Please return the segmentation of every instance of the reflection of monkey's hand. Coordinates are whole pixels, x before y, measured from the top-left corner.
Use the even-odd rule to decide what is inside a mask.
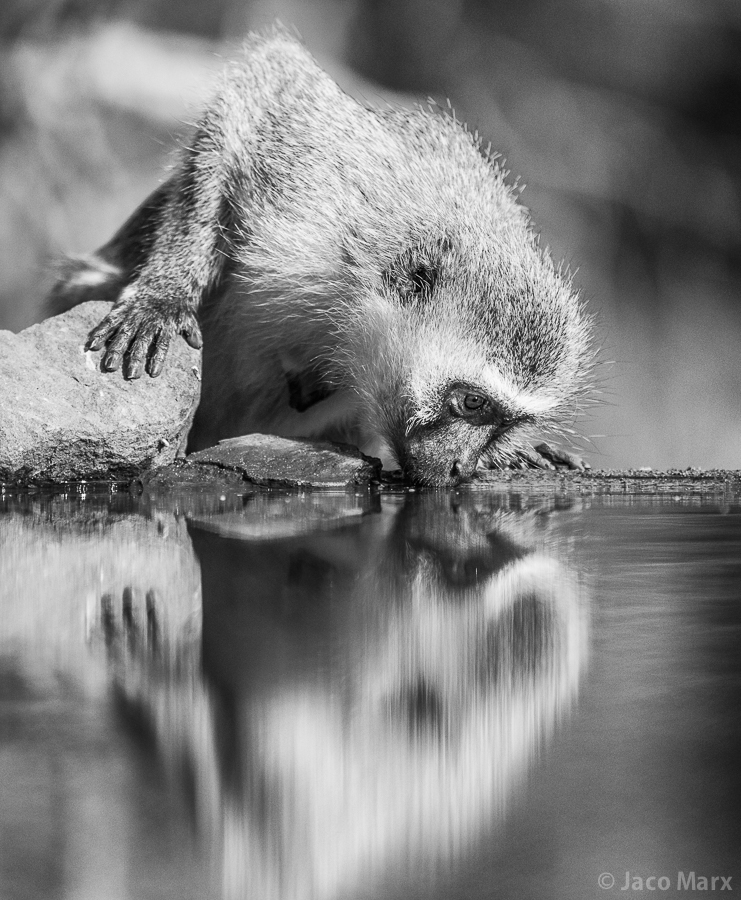
[[[170,610],[156,588],[140,589],[127,584],[120,593],[114,591],[103,593],[94,614],[93,641],[96,633],[102,636],[110,662],[140,669],[141,673],[171,675],[183,672],[198,658],[197,646],[200,638],[199,617],[196,610],[183,617],[186,610]]]
[[[173,610],[174,599],[153,588],[141,589],[127,585],[122,590],[102,593],[97,604],[98,622],[90,634],[90,640],[104,645],[119,712],[123,712],[123,724],[135,738],[141,735],[143,722],[148,743],[154,741],[159,759],[164,760],[169,775],[187,773],[189,793],[194,792],[195,813],[200,827],[215,835],[220,811],[220,791],[211,702],[200,673],[201,609],[193,610],[186,618],[187,603]]]
[[[154,588],[147,591],[143,603],[140,593],[133,590],[130,585],[123,588],[120,600],[105,592],[100,599],[100,625],[110,655],[119,656],[123,648],[134,655],[140,649],[153,659],[157,658],[161,640],[161,617]]]

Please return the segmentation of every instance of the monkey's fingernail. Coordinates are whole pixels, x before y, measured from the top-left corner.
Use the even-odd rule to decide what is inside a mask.
[[[164,352],[159,348],[148,360],[146,364],[146,370],[149,375],[154,378],[159,376],[163,369],[167,352],[165,347]]]
[[[188,329],[183,332],[186,341],[193,349],[201,349],[203,344],[202,337],[200,330],[192,329]]]
[[[138,379],[143,373],[147,349],[151,339],[145,334],[140,334],[125,356],[124,361],[125,375],[127,379]]]

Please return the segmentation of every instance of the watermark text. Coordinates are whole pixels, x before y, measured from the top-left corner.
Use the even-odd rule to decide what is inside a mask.
[[[673,888],[676,892],[683,891],[703,892],[710,891],[733,891],[732,882],[732,876],[697,873],[693,871],[685,872],[680,870],[672,875],[664,874],[651,874],[647,875],[626,871],[617,877],[610,872],[602,872],[597,879],[598,886],[604,890],[611,890],[627,892],[652,891],[666,892]]]

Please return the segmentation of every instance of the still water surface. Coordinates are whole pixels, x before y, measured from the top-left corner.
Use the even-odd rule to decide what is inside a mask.
[[[291,900],[541,898],[694,897],[741,891],[741,506],[717,501],[643,497],[621,500],[473,490],[424,494],[255,494],[247,497],[11,496],[0,498],[0,899],[5,900],[141,900],[147,898]]]

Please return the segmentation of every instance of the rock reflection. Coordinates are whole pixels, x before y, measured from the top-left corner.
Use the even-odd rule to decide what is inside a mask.
[[[200,572],[184,520],[164,510],[147,515],[133,514],[129,498],[123,497],[120,510],[112,509],[106,496],[95,502],[69,501],[59,497],[36,498],[25,496],[0,508],[0,543],[2,574],[0,578],[0,653],[15,659],[31,682],[45,683],[59,672],[79,674],[89,693],[97,691],[99,666],[100,635],[104,634],[110,651],[115,651],[125,627],[127,640],[147,631],[147,609],[156,604],[163,638],[167,640],[167,653],[182,645],[184,628],[199,634],[201,609]],[[93,655],[83,652],[86,645]]]
[[[187,635],[201,636],[200,572],[184,520],[164,512],[148,515],[137,514],[129,498],[104,495],[96,499],[34,496],[0,497],[0,893],[1,897],[74,898],[203,897],[195,854],[180,806],[141,765],[112,709],[119,708],[110,684],[128,669],[140,680],[153,668],[183,671],[176,658],[190,661],[195,654]],[[160,686],[140,696],[166,703],[169,688]],[[159,639],[151,616],[156,609]]]
[[[393,882],[451,863],[500,819],[529,762],[575,696],[586,653],[587,609],[578,578],[562,564],[537,549],[536,519],[498,510],[496,497],[431,495],[384,501],[382,512],[334,518],[335,527],[312,531],[308,514],[304,533],[271,538],[271,523],[283,521],[272,504],[301,504],[301,498],[258,499],[244,511],[240,541],[219,536],[218,516],[194,524],[192,534],[203,569],[203,684],[196,678],[153,679],[144,666],[134,688],[129,667],[128,693],[150,709],[162,749],[173,770],[185,775],[194,800],[196,820],[213,849],[226,898],[330,898],[383,893]],[[224,517],[225,534],[240,533],[238,515]]]

